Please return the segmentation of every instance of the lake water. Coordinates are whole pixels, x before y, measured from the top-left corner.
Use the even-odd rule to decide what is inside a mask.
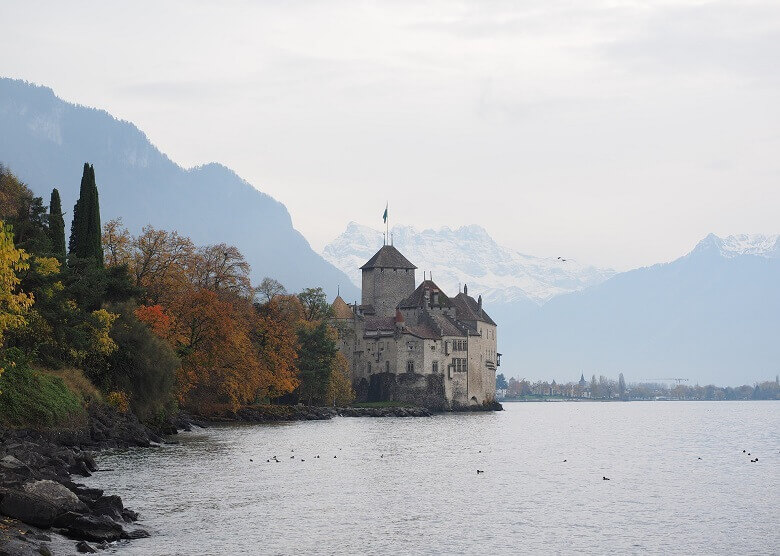
[[[127,506],[141,512],[141,523],[154,537],[118,545],[113,551],[122,554],[320,554],[557,553],[670,553],[777,554],[780,549],[780,402],[638,402],[630,403],[506,403],[504,413],[450,414],[427,418],[337,418],[330,421],[221,426],[179,435],[180,445],[101,454],[100,465],[114,470],[96,474],[85,482],[121,495]],[[276,454],[280,463],[266,461]]]

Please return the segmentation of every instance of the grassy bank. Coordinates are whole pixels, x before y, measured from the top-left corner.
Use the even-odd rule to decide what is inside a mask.
[[[69,389],[62,377],[29,368],[24,364],[11,362],[4,365],[4,371],[0,378],[0,425],[8,427],[43,428],[67,426],[75,426],[85,423],[86,415],[80,395]]]

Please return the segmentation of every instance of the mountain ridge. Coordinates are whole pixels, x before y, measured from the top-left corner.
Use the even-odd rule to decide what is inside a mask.
[[[527,300],[539,304],[565,292],[575,291],[599,282],[613,275],[616,271],[580,264],[575,261],[525,255],[498,244],[483,227],[476,223],[453,228],[447,226],[437,229],[430,228],[419,230],[412,226],[396,225],[391,229],[391,241],[422,271],[433,274],[434,279],[445,291],[456,292],[466,283],[471,291],[482,295],[486,302],[519,302]],[[360,285],[360,267],[383,243],[383,233],[372,228],[351,221],[343,233],[327,245],[322,252],[324,258],[346,273],[356,285]]]
[[[189,236],[198,244],[228,243],[240,248],[252,267],[253,281],[269,275],[279,280],[291,291],[317,285],[322,285],[331,296],[340,284],[352,297],[358,294],[346,276],[315,253],[305,238],[293,227],[291,216],[283,204],[255,188],[231,169],[216,162],[185,168],[177,164],[150,142],[148,136],[131,122],[115,118],[107,111],[67,102],[57,97],[51,88],[8,78],[0,78],[0,160],[41,196],[47,199],[52,187],[60,189],[64,208],[68,214],[76,200],[82,165],[86,160],[95,165],[103,221],[118,217],[136,234],[145,225],[174,230]],[[315,275],[320,283],[314,285],[306,280]]]

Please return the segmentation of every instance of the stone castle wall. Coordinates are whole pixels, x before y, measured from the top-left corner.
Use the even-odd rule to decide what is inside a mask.
[[[372,268],[364,270],[362,274],[362,305],[373,305],[377,316],[395,316],[398,303],[413,293],[415,288],[415,273],[413,269]]]

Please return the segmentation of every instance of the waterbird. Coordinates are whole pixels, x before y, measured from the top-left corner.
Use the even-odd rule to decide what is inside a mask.
[[[605,481],[609,481],[610,479],[605,476],[604,476],[601,478]]]
[[[744,450],[741,452],[746,453],[746,450],[742,449]]]
[[[294,459],[295,456],[293,454],[290,458],[290,459]]]
[[[563,462],[567,462],[567,459],[564,459]]]
[[[480,470],[478,469],[476,470],[477,474],[485,473],[484,472],[484,470]]]
[[[338,456],[334,455],[334,459],[338,458],[336,457]]]
[[[253,459],[249,458],[251,459],[248,461],[253,462]]]
[[[696,459],[700,460],[703,458],[699,457]]]

